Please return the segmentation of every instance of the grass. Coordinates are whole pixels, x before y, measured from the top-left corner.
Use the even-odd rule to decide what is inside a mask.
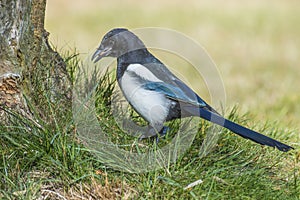
[[[205,46],[217,64],[225,84],[227,99],[225,114],[228,118],[293,146],[295,150],[285,153],[266,147],[261,146],[232,134],[225,129],[220,130],[218,141],[207,155],[203,157],[203,140],[211,128],[211,124],[202,120],[196,120],[197,131],[191,146],[174,161],[166,154],[163,168],[141,173],[130,173],[123,170],[127,167],[131,171],[140,165],[130,166],[121,153],[101,149],[101,144],[96,145],[98,152],[90,151],[86,143],[82,142],[74,125],[71,111],[66,110],[64,116],[57,112],[56,107],[48,103],[44,105],[52,108],[51,116],[53,123],[49,124],[38,117],[41,127],[17,115],[10,126],[0,126],[0,151],[1,155],[0,168],[0,199],[79,199],[292,199],[300,199],[300,187],[299,180],[300,162],[298,125],[300,121],[299,92],[298,79],[300,71],[298,66],[299,26],[299,2],[268,1],[264,3],[253,1],[244,5],[232,0],[220,7],[218,3],[191,1],[191,5],[186,4],[179,7],[176,1],[160,1],[159,7],[148,1],[131,1],[119,4],[94,1],[87,1],[78,4],[73,2],[52,0],[48,2],[47,28],[51,34],[53,43],[61,48],[79,49],[80,56],[59,51],[65,58],[72,80],[76,80],[76,73],[88,52],[93,50],[103,34],[113,27],[124,26],[131,28],[150,26],[159,26],[172,28],[187,34]],[[99,124],[105,129],[106,137],[119,148],[139,155],[151,151],[160,153],[151,139],[140,142],[120,129],[118,124],[111,116],[111,104],[113,91],[116,87],[113,74],[107,73],[93,83],[99,82],[96,105]],[[190,83],[204,99],[209,99],[209,95],[199,81],[185,73]],[[157,51],[158,55],[171,66],[181,63],[178,59],[174,60]],[[168,143],[177,135],[169,131],[167,138],[161,138],[160,147]],[[146,123],[129,109],[130,116],[139,124]],[[203,182],[184,190],[184,188],[198,180]],[[170,127],[179,128],[176,120]],[[47,93],[41,94],[47,100]],[[123,167],[120,172],[116,165]]]

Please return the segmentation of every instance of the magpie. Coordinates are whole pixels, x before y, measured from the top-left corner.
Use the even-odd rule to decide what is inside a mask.
[[[158,59],[150,53],[142,41],[133,33],[127,29],[123,28],[115,28],[106,33],[103,38],[100,45],[92,57],[92,61],[97,62],[104,57],[112,57],[117,58],[117,67],[116,71],[117,81],[122,92],[126,99],[135,111],[149,123],[147,131],[141,135],[140,139],[156,136],[159,134],[165,134],[168,128],[164,126],[164,122],[184,117],[197,116],[226,128],[242,137],[249,139],[259,144],[275,147],[281,151],[286,152],[294,148],[226,119],[202,99],[190,88],[182,81],[178,78]]]

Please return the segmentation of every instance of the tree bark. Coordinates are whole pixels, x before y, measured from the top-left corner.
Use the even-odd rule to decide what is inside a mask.
[[[49,33],[44,29],[44,23],[46,0],[1,0],[0,5],[0,101],[0,121],[7,121],[7,109],[15,111],[30,118],[32,114],[25,100],[24,95],[37,110],[42,117],[51,121],[48,114],[54,110],[59,112],[68,110],[71,106],[71,84],[64,61],[59,54],[52,49],[48,42],[48,37]]]

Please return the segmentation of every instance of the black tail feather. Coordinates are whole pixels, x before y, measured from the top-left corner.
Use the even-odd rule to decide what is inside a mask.
[[[221,116],[208,110],[201,108],[196,108],[198,109],[193,108],[193,111],[189,109],[189,113],[194,114],[192,115],[198,116],[226,128],[242,137],[249,139],[257,143],[268,146],[275,147],[281,151],[286,152],[294,148],[266,136],[254,131],[242,126],[224,118]]]

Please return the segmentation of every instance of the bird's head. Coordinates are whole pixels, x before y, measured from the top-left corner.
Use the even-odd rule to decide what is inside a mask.
[[[124,54],[134,50],[141,49],[145,48],[145,46],[141,40],[134,34],[128,30],[124,28],[116,28],[106,33],[102,40],[100,45],[94,54],[93,53],[92,60],[95,62],[99,61],[101,58],[106,57],[118,57]]]

